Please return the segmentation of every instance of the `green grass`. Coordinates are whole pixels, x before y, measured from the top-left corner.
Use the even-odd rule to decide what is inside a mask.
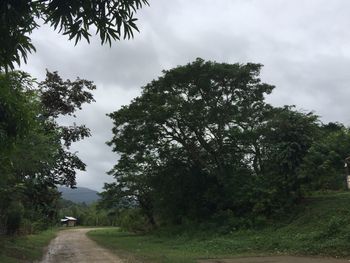
[[[208,230],[194,231],[193,230],[180,232],[176,231],[163,231],[145,235],[125,233],[117,229],[111,229],[95,230],[88,233],[91,238],[100,244],[126,257],[133,255],[137,258],[147,262],[193,262],[201,258],[227,258],[245,255],[280,255],[284,254],[295,255],[312,255],[350,258],[350,192],[319,194],[307,199],[303,204],[299,206],[294,216],[286,223],[271,226],[258,230],[245,230],[233,231],[229,234],[218,234]]]
[[[39,260],[42,256],[44,247],[47,246],[51,239],[54,238],[58,230],[59,229],[51,229],[42,232],[38,234],[25,236],[15,237],[0,237],[0,263],[25,262],[32,262],[35,260]]]

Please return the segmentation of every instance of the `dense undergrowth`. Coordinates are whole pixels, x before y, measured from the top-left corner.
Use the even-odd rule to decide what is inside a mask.
[[[233,229],[227,232],[227,227],[223,226],[216,228],[205,228],[205,224],[189,227],[163,228],[148,234],[134,234],[123,232],[118,229],[109,229],[92,231],[88,235],[100,244],[119,252],[127,253],[151,262],[193,262],[199,258],[213,258],[232,257],[242,255],[293,254],[291,255],[312,255],[350,258],[350,192],[339,192],[337,193],[330,193],[316,194],[304,200],[290,217],[276,222],[270,222],[268,226],[246,229]]]

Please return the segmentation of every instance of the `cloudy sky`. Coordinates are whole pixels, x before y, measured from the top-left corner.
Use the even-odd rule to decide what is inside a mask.
[[[31,34],[38,52],[29,57],[29,63],[20,69],[30,72],[37,80],[43,80],[46,68],[52,71],[57,70],[63,78],[73,79],[78,76],[95,82],[97,89],[94,93],[96,103],[85,106],[78,116],[77,123],[85,123],[92,131],[92,137],[76,144],[73,149],[88,164],[87,171],[77,175],[78,186],[84,186],[100,191],[105,182],[111,182],[112,178],[105,174],[116,163],[118,158],[105,143],[111,136],[112,123],[105,114],[116,110],[140,94],[141,87],[161,74],[161,69],[167,69],[193,61],[197,57],[218,62],[239,63],[249,62],[262,63],[264,67],[261,76],[263,81],[276,86],[274,92],[266,99],[274,105],[295,104],[299,109],[315,111],[324,122],[337,121],[350,125],[349,103],[350,99],[350,0],[309,0],[305,1],[269,0],[176,0],[169,1],[159,0],[150,0],[150,6],[144,8],[138,13],[140,33],[132,40],[113,43],[112,47],[102,46],[97,38],[90,44],[82,42],[77,45],[45,26]]]

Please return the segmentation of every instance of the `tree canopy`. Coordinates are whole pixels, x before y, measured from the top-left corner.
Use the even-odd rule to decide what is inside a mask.
[[[141,7],[148,4],[148,0],[51,0],[2,0],[0,4],[0,70],[14,69],[15,65],[20,63],[22,57],[26,63],[28,53],[36,50],[29,35],[40,26],[41,21],[48,24],[60,33],[68,36],[70,40],[74,40],[76,44],[83,38],[89,42],[91,35],[91,29],[95,29],[101,40],[101,44],[108,43],[111,45],[112,40],[119,40],[133,37],[133,32],[138,30],[136,23],[137,20],[134,15]]]
[[[109,115],[114,122],[113,137],[109,144],[121,157],[110,173],[116,178],[116,183],[106,185],[105,202],[117,206],[119,201],[129,198],[136,200],[144,213],[153,225],[157,219],[180,223],[186,218],[193,220],[200,220],[211,217],[219,213],[232,213],[237,216],[245,216],[249,214],[270,215],[293,205],[301,197],[298,170],[304,157],[316,137],[318,126],[318,117],[311,113],[298,112],[291,106],[280,108],[274,108],[265,101],[265,96],[271,93],[274,87],[261,81],[259,77],[261,65],[252,63],[242,64],[231,64],[211,62],[198,59],[192,63],[163,72],[162,76],[143,87],[142,94],[127,105]]]

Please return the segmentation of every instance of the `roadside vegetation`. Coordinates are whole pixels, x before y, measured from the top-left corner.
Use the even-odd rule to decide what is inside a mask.
[[[11,263],[32,262],[35,260],[40,260],[44,252],[43,248],[49,244],[50,240],[54,238],[59,228],[51,228],[51,229],[43,231],[37,234],[28,235],[24,236],[0,236],[0,263]]]
[[[350,258],[350,192],[340,192],[338,193],[326,193],[318,194],[303,200],[302,204],[298,205],[290,218],[283,218],[270,222],[264,226],[236,229],[228,224],[215,226],[205,223],[194,225],[162,228],[147,234],[137,234],[124,231],[120,229],[111,229],[89,231],[88,236],[103,246],[110,249],[126,258],[134,258],[143,262],[195,262],[199,259],[208,258],[230,258],[239,256],[268,255],[301,255],[324,256]]]

